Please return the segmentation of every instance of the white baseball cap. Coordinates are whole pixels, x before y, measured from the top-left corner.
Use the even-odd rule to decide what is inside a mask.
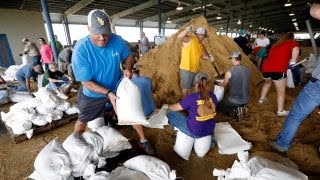
[[[207,33],[205,29],[206,28],[200,27],[199,26],[196,30],[196,34],[208,35],[207,34]]]

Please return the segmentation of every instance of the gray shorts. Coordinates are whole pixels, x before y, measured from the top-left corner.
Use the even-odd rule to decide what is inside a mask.
[[[197,73],[195,73],[188,71],[180,69],[180,84],[182,89],[191,89],[192,85],[192,83],[196,74]]]
[[[90,121],[100,117],[104,117],[105,110],[105,106],[108,101],[108,98],[94,98],[86,96],[83,93],[83,88],[81,87],[78,93],[77,100],[78,107],[79,109],[79,113],[78,120],[84,123],[86,123]]]

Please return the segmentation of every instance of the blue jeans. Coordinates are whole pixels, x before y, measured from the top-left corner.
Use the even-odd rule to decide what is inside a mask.
[[[8,91],[6,90],[0,90],[0,104],[5,101],[8,97]]]
[[[26,78],[22,76],[16,75],[16,79],[18,80],[20,84],[17,88],[17,91],[28,91],[27,87],[26,86]]]
[[[320,104],[320,80],[313,82],[309,81],[299,95],[295,101],[291,110],[284,124],[284,126],[280,133],[279,134],[276,143],[280,146],[285,149],[288,149],[291,145],[293,139],[300,125],[306,117]]]
[[[49,82],[48,86],[47,87],[49,90],[56,91],[57,89],[65,84],[66,84],[70,81],[69,80],[66,76],[64,76],[59,79],[65,81],[63,82]]]
[[[182,114],[179,112],[169,111],[167,115],[168,115],[168,119],[170,123],[171,126],[174,127],[178,128],[180,131],[189,136],[195,138],[200,138],[200,137],[195,135],[188,129],[187,124],[187,117]]]

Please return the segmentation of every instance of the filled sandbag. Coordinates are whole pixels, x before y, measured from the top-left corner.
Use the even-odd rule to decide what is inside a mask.
[[[146,175],[141,172],[140,172],[126,168],[125,166],[120,166],[122,167],[118,167],[111,172],[109,176],[110,180],[116,179],[121,180],[150,180]]]
[[[84,132],[82,135],[84,141],[93,147],[93,151],[92,155],[93,161],[98,161],[99,157],[103,152],[103,138],[98,134],[94,132]]]
[[[54,121],[59,120],[63,117],[63,111],[57,109],[53,109],[55,110],[50,113],[52,117],[53,122]]]
[[[25,100],[17,103],[15,104],[10,107],[10,111],[15,111],[20,109],[29,108],[35,108],[42,104],[41,100],[38,98],[33,98],[31,99]]]
[[[72,174],[74,177],[78,177],[83,176],[84,172],[85,169],[90,165],[92,158],[93,151],[93,147],[87,143],[85,141],[80,135],[76,133],[72,133],[72,134],[68,136],[66,140],[63,142],[62,146],[68,154],[70,158],[72,166]]]
[[[166,114],[168,109],[168,105],[166,104],[164,104],[160,110],[160,111],[157,112],[152,114],[148,120],[149,124],[147,125],[146,126],[146,127],[153,128],[163,129],[165,125],[168,125],[168,118]]]
[[[38,178],[37,180],[69,180],[73,179],[71,175],[71,161],[67,153],[61,146],[58,142],[56,138],[48,144],[43,148],[37,156],[34,163],[34,168]]]
[[[17,135],[19,135],[25,133],[32,128],[32,124],[31,119],[33,119],[36,113],[35,113],[34,109],[30,108],[25,108],[23,109],[18,109],[15,111],[11,111],[11,110],[7,113],[1,112],[1,118],[4,123],[5,121],[6,126],[10,127],[11,128],[13,133]]]
[[[293,77],[293,75],[291,69],[288,69],[287,72],[287,87],[291,88],[295,88]]]
[[[27,92],[11,91],[9,91],[9,95],[8,97],[11,102],[16,102],[14,103],[25,101],[29,101],[27,100],[33,99],[33,96]]]
[[[61,99],[57,97],[56,94],[53,93],[48,90],[44,87],[43,87],[39,89],[38,90],[38,91],[34,93],[35,96],[41,100],[43,104],[47,107],[54,108],[58,106],[60,100]]]
[[[56,109],[60,110],[61,111],[65,111],[70,108],[70,103],[64,100],[60,100],[57,106],[56,105]]]
[[[266,179],[270,180],[277,179],[303,180],[307,180],[308,178],[306,175],[295,169],[286,166],[258,156],[253,156],[248,162],[248,166],[250,167],[251,171],[251,179]]]
[[[219,102],[223,99],[224,95],[224,87],[223,87],[216,85],[214,87],[214,94],[216,95],[217,99],[218,103]]]
[[[37,114],[32,120],[31,118],[31,122],[36,125],[39,126],[43,126],[47,124],[47,123],[51,123],[52,121],[52,116],[47,114],[46,115],[44,114]]]
[[[194,142],[194,138],[189,136],[185,134],[179,130],[178,130],[174,147],[174,151],[181,157],[186,160],[190,160],[189,159],[193,146]]]
[[[235,154],[239,152],[251,149],[252,145],[250,142],[248,142],[244,141],[241,137],[232,127],[228,122],[219,122],[221,123],[217,123],[214,132],[214,136],[216,140],[219,150],[217,151],[221,154]]]
[[[88,128],[92,129],[91,130],[91,131],[95,131],[100,128],[100,127],[105,126],[104,117],[99,117],[95,119],[88,122],[87,124]]]
[[[116,102],[116,110],[118,118],[118,124],[121,125],[129,125],[140,124],[145,126],[149,124],[148,123],[144,114],[142,106],[140,90],[139,89],[132,81],[127,78],[123,78],[119,84],[119,85],[117,89],[117,93],[116,93],[119,98]]]
[[[3,76],[3,79],[6,81],[14,81],[16,77],[16,72],[19,70],[20,66],[18,65],[13,65],[9,66],[7,70],[5,72],[5,76]]]
[[[133,170],[144,173],[146,175],[152,180],[171,180],[176,179],[176,175],[175,170],[171,171],[169,165],[161,160],[157,158],[151,156],[145,155],[140,155],[127,160],[124,164],[124,166],[132,170]]]
[[[79,109],[74,105],[72,106],[65,111],[66,114],[69,115],[75,114],[79,113]]]
[[[127,138],[125,137],[119,132],[115,129],[111,127],[104,126],[102,127],[101,127],[96,131],[103,139],[104,140],[103,145],[103,151],[106,152],[106,151],[117,152],[125,149],[129,149],[132,147],[128,148],[127,144],[129,143]]]
[[[210,135],[203,137],[199,138],[195,138],[194,143],[194,150],[198,157],[204,157],[210,149],[211,147],[211,143],[212,135]]]

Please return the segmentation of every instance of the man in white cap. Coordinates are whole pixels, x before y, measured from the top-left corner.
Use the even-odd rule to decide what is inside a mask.
[[[193,31],[192,26],[189,26],[178,35],[178,39],[182,42],[182,46],[180,66],[180,76],[181,82],[182,96],[184,97],[189,94],[190,94],[190,90],[192,86],[192,82],[196,73],[199,71],[200,59],[200,58],[208,60],[211,62],[214,60],[212,56],[208,54],[206,50],[203,46],[202,42],[207,35],[207,34],[206,30],[202,27],[197,28],[195,33],[195,35],[191,32],[195,32]]]
[[[114,92],[116,90],[116,86],[121,77],[120,63],[125,61],[126,67],[124,71],[124,76],[128,78],[132,78],[132,68],[134,63],[134,59],[129,48],[124,40],[120,36],[116,35],[111,32],[109,16],[104,11],[95,9],[88,14],[88,24],[89,36],[86,37],[78,41],[75,46],[72,57],[72,66],[76,80],[81,82],[83,86],[79,89],[77,102],[79,110],[78,120],[75,125],[74,131],[79,134],[82,134],[85,130],[88,121],[90,121],[100,117],[104,117],[104,109],[106,102],[110,101],[114,108],[116,99],[118,98]]]
[[[225,114],[225,115],[234,117],[236,116],[240,119],[242,119],[245,114],[246,116],[246,104],[248,103],[249,97],[249,91],[250,79],[251,73],[249,69],[241,64],[241,62],[242,56],[240,51],[234,51],[229,58],[230,59],[231,59],[234,66],[230,70],[225,73],[225,75],[224,79],[222,83],[215,81],[214,84],[220,86],[225,87],[229,84],[230,88],[229,93],[230,93],[228,98],[223,99],[218,105],[218,111],[219,111]]]

